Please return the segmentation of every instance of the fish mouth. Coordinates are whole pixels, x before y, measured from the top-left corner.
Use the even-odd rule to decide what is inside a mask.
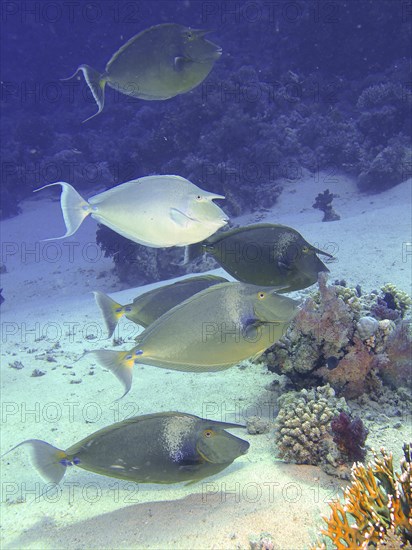
[[[312,246],[311,245],[311,250],[317,254],[323,255],[331,259],[335,259],[335,257],[331,254],[327,252]]]
[[[212,225],[214,225],[219,228],[224,226],[229,223],[229,218],[221,218],[221,219],[217,221]]]
[[[250,447],[250,443],[247,441],[243,440],[243,442],[239,450],[241,454],[242,455],[248,454],[247,453]]]

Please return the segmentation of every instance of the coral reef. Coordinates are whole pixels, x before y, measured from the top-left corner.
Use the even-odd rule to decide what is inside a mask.
[[[411,362],[412,354],[412,326],[410,322],[403,320],[391,330],[387,337],[384,349],[378,356],[378,365],[380,368],[379,372],[384,382],[393,388],[398,388],[403,386],[412,390],[412,366]]]
[[[366,340],[372,337],[378,331],[379,325],[378,321],[373,317],[369,316],[365,316],[360,318],[356,325],[356,329],[357,333],[362,340]]]
[[[324,517],[326,528],[321,529],[321,533],[331,540],[337,550],[352,548],[372,548],[380,544],[383,548],[386,540],[400,539],[399,548],[412,543],[412,479],[411,446],[404,444],[404,456],[400,463],[400,473],[394,471],[392,454],[381,448],[381,456],[374,452],[374,461],[366,466],[361,463],[354,464],[352,470],[352,482],[344,492],[344,503],[337,500],[330,504],[332,511],[330,518]],[[326,549],[326,539],[315,544],[311,550],[319,550]]]
[[[338,197],[338,195],[329,192],[329,189],[326,189],[323,193],[319,193],[316,197],[315,202],[312,206],[313,208],[321,210],[324,214],[322,221],[324,222],[331,221],[335,221],[340,219],[340,216],[337,214],[332,205],[332,202],[334,198]]]
[[[336,398],[334,390],[327,385],[309,390],[304,389],[298,392],[289,392],[278,398],[279,411],[276,420],[276,434],[275,438],[278,450],[279,456],[287,461],[302,464],[320,465],[328,470],[346,462],[347,458],[333,440],[331,422],[339,413],[349,411],[344,398]]]
[[[309,296],[281,339],[264,354],[263,358],[271,371],[287,375],[298,388],[328,383],[340,394],[349,399],[355,398],[367,391],[374,390],[379,383],[376,374],[384,381],[390,380],[394,387],[402,383],[402,377],[406,377],[410,355],[411,337],[408,323],[401,320],[407,313],[410,303],[409,297],[391,285],[385,285],[381,290],[361,295],[358,290],[339,285],[327,285],[327,274],[321,273],[318,280],[319,290]],[[383,319],[376,316],[377,310],[381,311],[381,306],[387,311]],[[386,298],[385,305],[381,302]]]
[[[402,318],[406,315],[405,314],[410,307],[412,303],[412,301],[410,297],[407,293],[397,289],[395,285],[388,283],[382,287],[382,291],[384,294],[383,298],[388,308],[399,311]]]

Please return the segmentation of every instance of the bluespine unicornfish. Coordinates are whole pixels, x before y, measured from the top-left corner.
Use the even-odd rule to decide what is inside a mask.
[[[225,278],[212,275],[199,276],[186,278],[171,284],[161,286],[137,296],[131,304],[121,305],[105,294],[99,291],[94,292],[96,302],[101,310],[108,330],[108,337],[111,337],[119,321],[123,316],[129,320],[145,328],[171,308],[197,293],[216,284],[224,282],[228,282]]]
[[[272,287],[260,287],[237,282],[228,282],[214,285],[196,294],[171,309],[149,325],[138,337],[138,343],[133,349],[126,351],[94,350],[86,353],[94,353],[100,364],[115,374],[124,386],[126,394],[131,388],[134,365],[144,364],[167,369],[190,372],[208,372],[224,370],[246,359],[258,357],[284,334],[285,329],[297,312],[298,302],[283,295],[278,295]]]
[[[236,459],[248,451],[249,443],[231,434],[225,430],[244,427],[237,424],[208,420],[189,414],[177,412],[165,412],[138,416],[106,427],[88,436],[65,450],[59,449],[42,440],[34,439],[26,440],[12,448],[7,454],[22,445],[30,450],[32,463],[46,482],[57,484],[61,481],[68,467],[75,466],[98,474],[141,483],[162,483],[166,484],[197,481],[220,472],[227,467]]]

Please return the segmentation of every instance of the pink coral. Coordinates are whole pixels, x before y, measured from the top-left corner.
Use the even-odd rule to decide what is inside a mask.
[[[349,351],[339,362],[337,367],[333,370],[329,370],[324,366],[315,373],[321,375],[323,379],[328,382],[348,399],[354,398],[365,392],[366,388],[368,374],[375,365],[375,355],[369,351],[367,347],[360,339],[355,337],[354,344]]]
[[[412,341],[409,322],[403,320],[388,337],[385,348],[383,353],[378,355],[378,366],[380,370],[380,374],[385,382],[395,388],[405,385],[411,387],[412,381],[412,367],[411,363],[412,351]]]
[[[325,356],[336,355],[346,346],[353,335],[354,331],[353,320],[353,315],[349,306],[339,297],[335,286],[327,286],[327,275],[324,273],[320,273],[318,278],[320,299],[318,304],[312,298],[308,298],[295,319],[295,328],[305,336],[310,336],[323,346],[323,352]]]

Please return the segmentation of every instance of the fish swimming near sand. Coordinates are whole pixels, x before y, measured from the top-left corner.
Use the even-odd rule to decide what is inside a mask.
[[[36,191],[58,185],[62,186],[61,207],[66,227],[66,234],[55,239],[65,238],[74,234],[88,215],[127,239],[146,246],[155,248],[187,245],[205,239],[227,223],[227,216],[212,200],[225,198],[224,197],[201,189],[186,179],[179,176],[167,175],[156,175],[141,178],[124,183],[93,196],[87,201],[67,182],[58,182],[45,185]]]
[[[108,426],[92,434],[65,450],[61,450],[44,441],[35,439],[26,440],[12,448],[7,454],[20,446],[29,447],[33,464],[46,482],[58,484],[64,476],[68,466],[74,466],[102,475],[142,483],[162,483],[166,484],[197,481],[220,472],[227,467],[236,459],[248,451],[249,443],[227,432],[226,429],[245,427],[237,424],[208,420],[189,414],[177,412],[165,412],[138,416]]]
[[[272,287],[258,287],[237,282],[228,282],[214,285],[196,294],[168,311],[152,323],[138,337],[138,344],[129,351],[93,350],[87,353],[95,354],[100,364],[114,373],[125,387],[125,395],[130,390],[134,365],[144,364],[167,369],[190,372],[208,372],[224,370],[246,359],[258,357],[282,336],[288,324],[297,312],[298,302],[285,296],[277,294]]]
[[[188,262],[205,252],[212,255],[217,262],[231,275],[239,281],[257,285],[278,286],[281,293],[303,289],[317,282],[319,272],[330,271],[318,257],[318,253],[333,259],[332,255],[311,245],[293,228],[277,224],[258,224],[237,228],[215,234],[204,241],[188,247],[185,253],[185,262]]]
[[[204,37],[209,31],[191,28],[171,23],[167,23],[154,26],[139,33],[123,45],[112,57],[107,64],[104,72],[100,73],[86,64],[80,65],[74,74],[66,80],[72,79],[81,70],[98,106],[98,112],[84,121],[91,119],[103,110],[106,84],[123,94],[146,100],[165,100],[192,90],[206,78],[221,55],[221,48]]]
[[[102,312],[108,332],[108,339],[112,336],[115,329],[120,319],[124,316],[129,320],[145,328],[171,308],[197,293],[216,284],[224,282],[228,282],[225,278],[212,275],[206,275],[187,278],[168,285],[163,285],[147,292],[135,298],[132,303],[123,306],[105,294],[99,291],[94,292],[95,299]]]

